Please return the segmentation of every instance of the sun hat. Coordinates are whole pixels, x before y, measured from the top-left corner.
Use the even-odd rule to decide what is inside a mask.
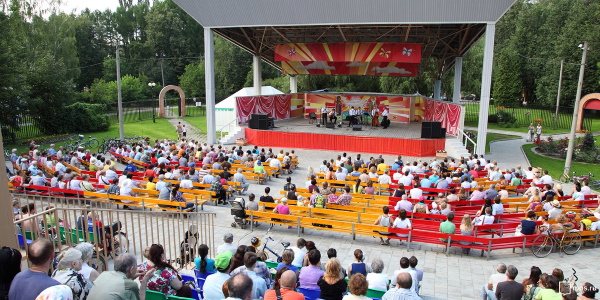
[[[558,208],[562,207],[561,206],[559,201],[557,200],[553,200],[552,202],[552,206]]]
[[[215,266],[217,269],[221,269],[224,270],[228,268],[232,257],[232,252],[230,251],[225,251],[217,256],[215,259]]]

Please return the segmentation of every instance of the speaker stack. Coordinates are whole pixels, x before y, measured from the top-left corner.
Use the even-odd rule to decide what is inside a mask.
[[[250,119],[249,122],[249,128],[254,129],[264,130],[268,130],[269,128],[269,118],[267,114],[252,114]]]
[[[362,129],[362,125],[358,124],[354,124],[352,127],[352,130],[355,131],[361,131]]]
[[[435,139],[444,138],[446,133],[446,128],[442,128],[441,126],[441,122],[437,121],[423,121],[422,124],[421,134],[421,138]]]

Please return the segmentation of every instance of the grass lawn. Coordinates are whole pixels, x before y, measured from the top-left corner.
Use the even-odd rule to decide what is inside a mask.
[[[125,137],[133,137],[135,134],[143,137],[150,137],[151,140],[168,138],[173,139],[177,139],[177,135],[173,126],[165,118],[157,118],[155,123],[151,120],[146,120],[137,122],[127,123],[124,124]],[[119,137],[119,124],[112,124],[107,131],[90,133],[75,133],[84,135],[86,140],[90,136],[97,139],[102,143],[102,138],[115,137]],[[19,152],[27,152],[29,148],[25,146],[5,145],[6,150],[7,149],[17,148]],[[56,143],[56,148],[65,144],[64,142]],[[49,147],[49,145],[44,145],[43,149]],[[91,149],[92,151],[96,151],[98,149]]]
[[[563,174],[565,161],[564,159],[554,158],[544,156],[537,154],[531,149],[537,145],[531,144],[526,144],[528,145],[523,145],[523,149],[529,161],[532,166],[537,166],[541,167],[545,170],[548,170],[551,176],[555,179],[557,179]],[[580,175],[586,174],[590,172],[595,175],[600,175],[600,165],[596,164],[590,164],[577,162],[573,162],[571,167],[571,171],[575,171]]]
[[[486,137],[486,148],[485,152],[490,154],[490,143],[494,141],[510,139],[516,139],[520,138],[520,136],[492,133],[488,133]],[[476,134],[476,132],[467,130],[467,132],[472,132]]]
[[[488,128],[491,129],[503,130],[521,133],[527,133],[528,129],[528,127],[527,126],[523,127],[505,127],[498,124],[490,123],[488,123]],[[567,129],[554,129],[546,127],[544,127],[543,130],[543,134],[554,134],[567,133],[571,130]],[[474,122],[465,122],[465,126],[474,127],[478,127],[478,123]],[[597,131],[600,131],[600,128],[598,128]]]
[[[207,125],[206,116],[187,116],[182,118],[188,122],[195,127],[199,129],[204,133],[208,132],[207,131]],[[217,130],[219,129],[218,127]]]

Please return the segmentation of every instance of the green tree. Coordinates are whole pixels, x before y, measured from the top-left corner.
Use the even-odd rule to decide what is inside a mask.
[[[205,70],[204,61],[202,60],[197,63],[187,65],[185,69],[185,73],[179,77],[180,82],[180,86],[184,91],[187,96],[205,96]]]
[[[499,106],[512,107],[520,105],[521,103],[522,82],[520,76],[521,72],[520,67],[521,63],[519,57],[508,54],[501,54],[496,58],[497,66],[494,71],[494,80],[493,91],[494,105]]]

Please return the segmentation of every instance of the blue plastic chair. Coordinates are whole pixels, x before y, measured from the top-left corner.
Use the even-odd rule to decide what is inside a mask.
[[[200,270],[194,269],[195,274],[197,279],[201,279],[199,278],[205,279],[210,275],[214,274],[214,272],[208,272],[202,273],[199,271]]]
[[[320,289],[310,289],[298,287],[297,290],[297,292],[302,293],[305,297],[312,299],[317,299],[320,297],[320,293],[321,293]]]
[[[190,281],[195,282],[196,282],[195,278],[193,276],[187,275],[182,275],[184,274],[180,275],[182,279],[183,283]]]
[[[25,244],[30,245],[33,241],[29,239],[25,239],[25,237],[21,234],[17,234],[18,242],[19,246],[21,247],[25,247]]]

